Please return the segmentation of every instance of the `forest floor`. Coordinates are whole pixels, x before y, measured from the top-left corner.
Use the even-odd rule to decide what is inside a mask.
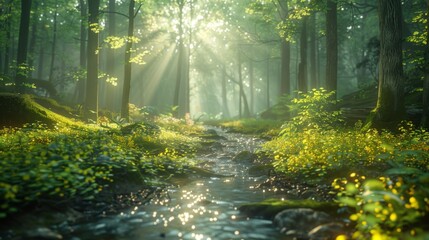
[[[0,197],[1,239],[58,239],[62,236],[47,226],[57,225],[62,222],[75,222],[82,218],[90,219],[94,216],[117,214],[125,209],[146,204],[153,200],[166,198],[169,186],[182,185],[201,178],[221,178],[225,176],[213,172],[196,157],[202,154],[213,154],[210,149],[220,145],[225,137],[198,124],[190,125],[184,121],[164,115],[131,124],[112,122],[102,126],[85,124],[77,120],[78,113],[49,99],[2,94],[0,104],[1,118],[1,125],[6,126],[0,133]],[[290,238],[312,238],[317,236],[364,239],[374,237],[397,239],[424,239],[429,236],[427,225],[429,206],[429,197],[427,184],[429,177],[429,133],[406,122],[395,133],[373,129],[362,131],[359,125],[348,127],[336,125],[337,113],[326,113],[321,120],[313,118],[296,118],[288,124],[278,120],[249,119],[225,122],[209,122],[229,131],[263,139],[256,152],[237,152],[235,158],[248,162],[248,173],[264,180],[252,187],[265,191],[287,193],[287,197],[276,197],[256,203],[242,203],[241,213],[251,218],[264,218],[273,221],[282,233]],[[313,228],[300,231],[291,227],[288,222],[302,221],[302,226],[309,225],[302,219],[321,223]],[[291,219],[279,214],[291,208],[302,210],[286,213],[297,217]],[[319,212],[336,216],[327,223],[325,216]]]

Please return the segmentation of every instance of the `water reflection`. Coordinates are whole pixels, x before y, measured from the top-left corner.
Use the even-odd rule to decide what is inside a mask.
[[[170,188],[163,197],[152,200],[150,204],[134,208],[115,216],[107,216],[95,222],[72,227],[71,235],[80,237],[83,239],[206,239],[281,239],[278,230],[274,228],[271,221],[260,219],[250,219],[240,214],[237,207],[244,203],[259,201],[271,197],[281,191],[281,189],[266,191],[255,187],[266,179],[251,177],[247,174],[247,165],[232,161],[233,156],[244,150],[253,151],[260,144],[260,140],[243,137],[239,135],[224,135],[229,139],[223,142],[223,151],[206,156],[201,156],[201,160],[212,162],[213,169],[216,173],[235,176],[226,178],[212,178],[199,180],[178,188]]]

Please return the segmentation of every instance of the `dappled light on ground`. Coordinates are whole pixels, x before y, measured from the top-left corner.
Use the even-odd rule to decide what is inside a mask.
[[[213,177],[195,180],[183,186],[171,187],[164,191],[159,192],[149,204],[135,207],[124,211],[116,215],[104,216],[85,223],[68,226],[62,229],[69,232],[63,236],[77,236],[83,239],[101,239],[108,238],[113,236],[118,239],[280,239],[280,234],[270,220],[250,218],[241,214],[238,209],[241,204],[260,201],[275,196],[280,190],[265,190],[256,187],[265,181],[267,177],[252,177],[247,174],[250,164],[245,162],[233,161],[234,156],[244,150],[252,152],[260,145],[261,140],[234,134],[226,134],[226,139],[220,141],[221,145],[208,153],[197,157],[202,162],[211,166],[212,170],[217,174],[225,175],[227,177]]]

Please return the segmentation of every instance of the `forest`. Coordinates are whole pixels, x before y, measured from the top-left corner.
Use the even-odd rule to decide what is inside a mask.
[[[0,239],[316,239],[374,239],[429,239],[429,197],[429,0],[71,0],[0,0]]]

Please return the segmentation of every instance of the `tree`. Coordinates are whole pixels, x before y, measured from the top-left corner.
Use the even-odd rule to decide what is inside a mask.
[[[281,95],[286,94],[290,94],[290,56],[291,58],[290,42],[283,36],[281,40],[281,76],[280,93]],[[282,21],[287,21],[288,11],[288,4],[287,0],[280,0],[279,3],[280,13]]]
[[[377,105],[374,111],[374,115],[372,121],[376,127],[397,127],[393,125],[387,126],[382,126],[391,123],[395,124],[402,120],[405,112],[404,101],[404,94],[402,49],[402,26],[403,21],[402,17],[401,0],[379,0],[378,3],[379,21],[380,35],[380,44],[379,77],[378,96]]]
[[[4,61],[2,65],[4,74],[7,75],[9,74],[10,63],[11,55],[10,57],[11,49],[11,42],[12,36],[11,38],[12,24],[12,0],[10,0],[5,3],[4,8],[1,9],[2,18],[4,26],[3,26],[5,34],[4,49]]]
[[[131,82],[131,73],[132,67],[131,62],[132,44],[134,40],[134,20],[140,8],[140,6],[135,13],[134,7],[135,9],[135,0],[131,0],[129,5],[128,24],[128,33],[127,40],[125,48],[125,55],[124,76],[124,80],[122,100],[121,109],[121,117],[129,121],[129,102]]]
[[[16,92],[20,93],[24,93],[25,89],[24,85],[28,75],[27,54],[28,48],[29,28],[30,20],[31,0],[26,0],[28,1],[23,0],[21,3],[21,14],[20,21],[19,36],[17,56],[17,70],[15,78]]]
[[[185,1],[183,0],[176,0],[177,4],[179,8],[179,27],[178,25],[179,30],[178,35],[179,35],[178,40],[178,49],[177,70],[176,81],[173,105],[179,107],[179,109],[175,112],[175,116],[179,118],[179,111],[184,111],[181,108],[185,107],[180,105],[180,92],[182,83],[184,66],[185,61],[184,60],[185,50],[184,46],[183,25],[184,25],[183,20],[183,11],[185,3]]]
[[[58,4],[58,0],[56,0],[54,4],[55,4],[54,8],[53,25],[52,39],[51,54],[51,59],[49,71],[49,82],[51,82],[52,84],[53,78],[54,69],[56,53],[57,37],[57,26]]]
[[[85,68],[86,70],[87,60],[87,25],[85,21],[85,18],[87,18],[87,5],[85,1],[86,0],[79,0],[80,20],[80,32],[79,47],[80,51],[79,58],[79,67],[82,72]],[[85,92],[86,79],[79,74],[80,76],[77,83],[75,91],[75,102],[79,103],[84,97],[86,95]]]
[[[87,77],[86,88],[85,111],[85,118],[92,121],[97,122],[98,118],[98,56],[98,46],[99,42],[98,37],[100,29],[99,28],[99,10],[100,0],[88,0],[88,21],[89,25],[88,30],[87,57]]]
[[[326,88],[329,92],[332,91],[337,91],[337,82],[338,60],[338,43],[337,20],[337,0],[327,0],[326,23],[326,56],[327,54],[326,63]],[[336,98],[336,94],[332,97]]]
[[[300,40],[300,59],[298,77],[298,90],[301,92],[306,93],[307,91],[307,47],[308,45],[307,40],[308,42],[307,35],[307,26],[308,18],[306,15],[302,20],[302,24]]]
[[[424,81],[423,98],[423,112],[422,121],[421,125],[425,127],[429,127],[429,0],[427,0],[426,22],[426,46],[424,58],[425,67],[424,71],[425,71]]]
[[[108,17],[108,26],[109,36],[115,36],[116,34],[116,13],[115,15],[116,7],[116,1],[114,0],[109,0],[108,6],[109,10]],[[115,49],[113,48],[108,48],[106,54],[106,72],[109,77],[110,77],[114,76],[116,72]],[[107,109],[112,110],[112,112],[115,108],[114,106],[115,94],[115,88],[112,84],[108,84],[106,85],[106,89],[105,100]]]
[[[309,24],[310,28],[309,32],[310,38],[309,43],[309,47],[310,55],[309,53],[310,63],[310,89],[314,89],[318,87],[318,77],[316,64],[317,60],[317,48],[316,43],[317,45],[316,38],[316,12],[313,12],[311,16],[310,15]]]

